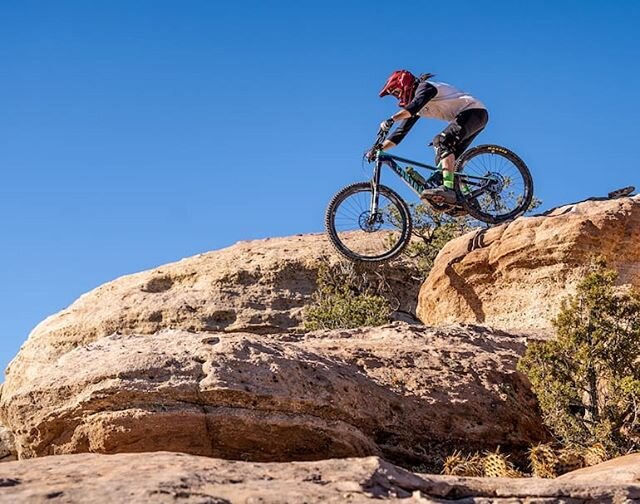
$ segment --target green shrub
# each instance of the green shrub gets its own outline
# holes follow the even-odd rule
[[[557,336],[556,340],[532,343],[519,363],[519,369],[528,375],[544,416],[545,423],[565,445],[584,447],[600,442],[613,454],[640,449],[640,294],[633,289],[624,291],[615,288],[616,273],[607,269],[600,259],[591,271],[578,285],[577,294],[563,303],[561,311],[553,322]]]
[[[414,238],[404,251],[405,256],[413,260],[423,279],[427,277],[440,250],[451,240],[471,231],[474,227],[472,219],[467,216],[455,217],[433,210],[428,204],[421,203],[409,205],[412,217]]]
[[[325,329],[354,328],[364,326],[376,326],[385,324],[390,321],[391,308],[388,300],[378,293],[364,274],[359,274],[356,267],[352,263],[342,262],[334,265],[324,264],[319,268],[317,283],[317,290],[313,295],[311,304],[304,309],[304,324],[306,329],[310,330]]]

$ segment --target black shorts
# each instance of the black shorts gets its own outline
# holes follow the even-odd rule
[[[440,162],[441,154],[447,155],[453,153],[456,159],[460,157],[476,137],[485,127],[488,121],[488,113],[486,109],[475,108],[462,111],[456,117],[442,132],[433,139],[433,144],[436,149],[436,164]]]

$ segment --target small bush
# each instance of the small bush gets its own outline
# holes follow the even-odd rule
[[[304,317],[304,325],[307,330],[350,328],[365,326],[378,326],[390,322],[391,308],[388,299],[378,294],[365,275],[359,275],[354,264],[347,262],[343,262],[335,265],[324,264],[319,268],[317,283],[317,289],[313,296],[311,304],[305,308]]]
[[[532,343],[519,363],[519,369],[528,375],[542,410],[545,423],[564,445],[585,448],[600,443],[606,448],[610,456],[640,448],[640,294],[634,290],[622,291],[614,287],[616,273],[606,269],[602,260],[597,260],[591,272],[578,285],[577,294],[563,303],[561,311],[554,321],[557,337],[554,341]]]
[[[413,233],[414,239],[405,250],[404,255],[413,260],[423,279],[427,277],[439,252],[449,241],[466,233],[474,228],[472,219],[467,216],[455,217],[433,210],[428,204],[410,204],[410,208],[413,224]]]

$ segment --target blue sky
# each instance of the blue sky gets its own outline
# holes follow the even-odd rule
[[[530,2],[461,0],[454,2],[396,1],[268,1],[140,0],[50,1],[6,0],[0,3],[0,103],[0,230],[0,366],[4,368],[37,322],[67,306],[81,294],[110,279],[247,239],[322,231],[323,211],[332,194],[347,183],[367,178],[359,157],[369,145],[379,122],[395,111],[395,100],[376,96],[389,73],[397,68],[430,73],[479,97],[490,108],[490,123],[477,142],[500,143],[518,152],[532,169],[537,193],[546,208],[638,183],[635,150],[640,114],[639,34],[640,3],[631,0]],[[445,123],[421,120],[396,153],[429,161],[432,155],[424,145]],[[388,184],[399,188],[399,181],[386,177]]]

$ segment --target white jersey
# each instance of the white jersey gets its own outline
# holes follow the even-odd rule
[[[444,83],[429,81],[437,90],[437,95],[428,101],[426,105],[417,114],[422,117],[439,119],[450,122],[461,112],[468,109],[486,109],[486,107],[478,100],[469,94],[458,89],[448,84]]]

